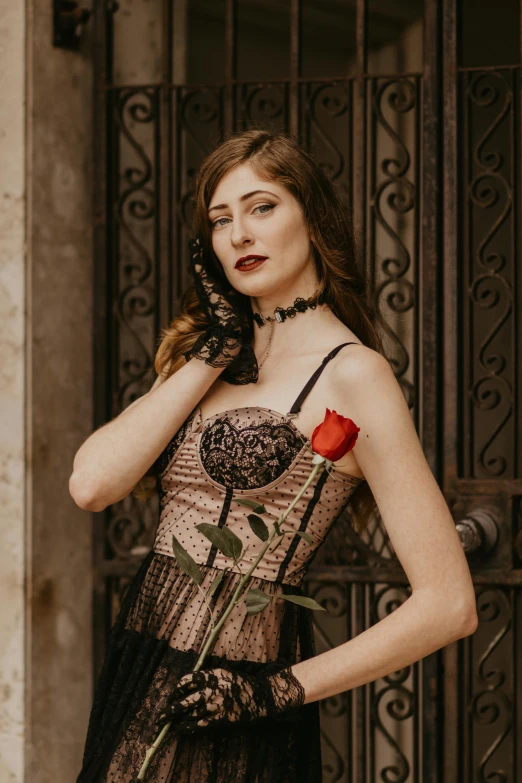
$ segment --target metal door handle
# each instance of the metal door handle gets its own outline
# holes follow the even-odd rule
[[[481,510],[477,510],[467,514],[469,515],[456,523],[456,528],[465,553],[468,555],[480,551],[484,554],[490,553],[497,543],[499,532],[498,526],[495,520],[490,513]]]

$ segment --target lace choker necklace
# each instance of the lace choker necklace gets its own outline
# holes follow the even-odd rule
[[[259,313],[253,312],[253,317],[258,325],[261,327],[267,322],[271,322],[271,326],[269,340],[266,352],[262,360],[257,362],[259,370],[267,359],[270,350],[272,339],[274,326],[276,321],[283,322],[287,317],[292,318],[299,312],[304,312],[309,308],[314,310],[317,306],[317,289],[312,296],[306,300],[301,297],[296,298],[293,305],[286,308],[277,307],[274,311],[274,317],[268,316],[263,316]]]
[[[314,310],[317,306],[316,291],[310,298],[306,300],[301,297],[297,297],[294,302],[294,304],[286,308],[277,307],[274,311],[274,317],[270,316],[263,316],[257,312],[253,312],[253,317],[258,325],[261,327],[267,322],[274,322],[276,321],[283,322],[287,317],[292,318],[299,312],[304,312],[309,308]]]

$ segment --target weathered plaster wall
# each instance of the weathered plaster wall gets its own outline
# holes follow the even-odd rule
[[[24,383],[25,379],[24,344],[24,230],[25,210],[24,187],[25,151],[24,130],[24,81],[25,77],[24,56],[25,14],[23,4],[14,0],[0,0],[0,93],[2,104],[0,115],[0,322],[2,326],[0,333],[0,450],[0,782],[7,783],[22,781],[24,773],[24,589],[25,567],[24,522],[24,466],[25,458],[24,435]]]
[[[92,429],[92,62],[90,37],[77,54],[52,48],[52,3],[47,0],[0,0],[0,322],[0,696],[0,783],[71,783],[78,773],[92,695],[91,616],[91,517],[75,506],[67,489],[74,453]]]
[[[26,780],[32,783],[72,783],[78,774],[92,692],[91,620],[91,515],[78,509],[67,491],[75,452],[92,430],[92,201],[93,186],[92,147],[92,19],[79,53],[52,48],[52,4],[46,0],[28,0],[27,72],[28,82],[27,190],[28,202],[28,321],[29,431],[31,439],[29,534],[32,580],[28,588],[31,635],[28,650],[28,685],[31,709],[28,719],[29,737]]]

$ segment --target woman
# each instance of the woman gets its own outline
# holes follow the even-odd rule
[[[155,543],[128,591],[112,632],[91,715],[83,764],[77,783],[135,780],[146,751],[167,719],[173,723],[147,771],[146,780],[162,783],[220,783],[231,780],[247,783],[320,782],[318,701],[385,676],[474,631],[477,621],[471,577],[448,508],[427,464],[402,393],[378,340],[370,295],[355,254],[350,224],[332,184],[310,157],[291,138],[262,131],[248,131],[226,141],[203,161],[196,184],[194,228],[198,239],[190,244],[194,284],[182,300],[182,313],[165,332],[154,363],[159,375],[152,389],[85,442],[76,455],[70,487],[73,498],[84,509],[99,511],[127,496],[146,474],[157,476],[161,512]],[[343,645],[315,656],[309,611],[275,596],[298,591],[307,567],[342,510],[349,504],[361,529],[375,502],[412,587],[411,597],[391,615]],[[260,544],[250,532],[245,506],[232,501],[239,496],[254,498],[273,511],[287,508],[312,471],[311,433],[324,418],[326,408],[354,421],[359,430],[355,447],[307,488],[288,520],[298,531],[306,530],[313,544],[291,534],[256,567],[251,585],[274,597],[268,609],[252,616],[241,601],[227,620],[201,672],[191,673],[210,624],[202,594],[230,563],[194,526],[203,521],[232,529],[249,546],[252,559]],[[198,563],[203,577],[200,591],[173,557],[173,535]],[[235,588],[240,575],[230,570],[209,601],[217,614]]]

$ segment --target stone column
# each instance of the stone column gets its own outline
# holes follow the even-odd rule
[[[0,442],[0,739],[0,780],[10,783],[23,780],[25,727],[24,704],[25,673],[24,669],[25,613],[24,583],[26,574],[24,517],[25,507],[25,391],[25,329],[24,314],[25,284],[24,275],[25,210],[24,191],[25,156],[24,123],[25,119],[24,92],[25,67],[24,56],[25,14],[23,4],[12,0],[0,0],[0,166],[1,176],[0,199],[0,335],[0,401],[1,419]]]
[[[1,458],[0,501],[0,779],[4,783],[72,783],[78,773],[92,694],[91,547],[91,515],[78,509],[67,491],[74,453],[92,430],[92,43],[89,29],[79,53],[52,48],[52,2],[48,0],[0,0],[0,169],[2,173],[0,221],[0,356]]]

